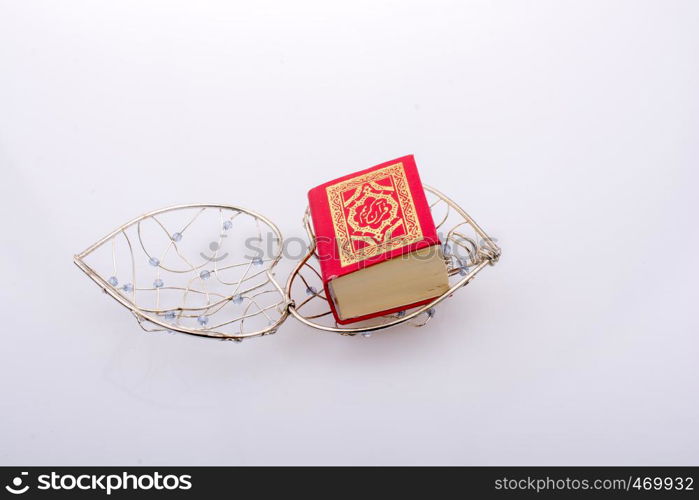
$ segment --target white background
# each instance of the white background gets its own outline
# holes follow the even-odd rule
[[[0,464],[697,464],[699,460],[697,273],[697,172],[699,125],[699,5],[691,1],[274,2],[49,2],[1,0],[0,5],[0,189],[1,227]],[[399,328],[364,340],[314,332],[290,319],[276,336],[233,344],[141,332],[129,313],[106,296],[72,264],[72,256],[120,224],[151,209],[187,202],[220,202],[253,208],[273,219],[287,236],[301,236],[307,189],[324,181],[413,152],[424,179],[461,203],[503,246],[503,259],[441,307],[427,328]]]

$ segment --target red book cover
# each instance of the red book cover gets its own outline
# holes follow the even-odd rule
[[[310,190],[308,194],[310,211],[315,232],[317,249],[326,296],[330,297],[328,283],[335,278],[426,247],[440,243],[413,156],[409,155],[325,183]],[[428,303],[431,299],[413,304],[356,318],[340,320],[332,300],[328,300],[337,323],[346,324]]]

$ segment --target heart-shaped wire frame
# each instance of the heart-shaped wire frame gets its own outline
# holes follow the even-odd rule
[[[214,339],[241,341],[245,338],[273,334],[290,314],[306,325],[318,330],[353,336],[408,323],[413,326],[423,326],[434,314],[436,306],[470,281],[485,267],[498,261],[501,250],[463,209],[435,188],[423,186],[441,239],[450,282],[449,290],[426,305],[348,326],[335,323],[323,291],[309,211],[302,218],[309,238],[309,250],[289,276],[284,290],[275,279],[274,270],[282,255],[283,238],[276,225],[258,213],[236,206],[213,204],[194,204],[173,206],[144,214],[119,227],[76,256],[73,262],[109,295],[132,312],[143,330],[176,332]],[[264,242],[261,226],[266,226],[268,249],[264,258],[244,256],[241,263],[228,264],[218,253],[226,233],[245,217],[256,227],[257,235],[252,239]],[[194,264],[181,248],[179,243],[203,218],[205,212],[214,214],[214,225],[205,230],[216,229],[220,234],[218,240],[209,243],[214,255]],[[109,267],[113,268],[113,274],[99,272],[87,261],[100,251],[111,252]],[[161,218],[177,211],[177,218],[188,212],[193,214],[187,223],[178,222],[177,230],[172,231]],[[144,233],[157,234],[161,240],[161,252],[156,255],[144,241]],[[242,273],[238,280],[226,281],[223,275],[233,269]],[[151,283],[143,283],[143,273],[154,279]],[[141,231],[144,223],[151,223],[151,231]],[[171,263],[173,259],[183,265],[178,269]],[[214,291],[208,285],[209,281],[219,287]],[[118,247],[127,258],[118,258]]]
[[[443,243],[443,252],[449,274],[450,288],[445,293],[423,306],[347,326],[338,324],[333,318],[327,299],[324,294],[315,243],[315,238],[310,220],[310,213],[307,208],[303,220],[311,245],[308,252],[298,264],[289,277],[285,290],[289,303],[288,311],[294,317],[306,325],[319,330],[350,336],[360,334],[368,335],[373,331],[389,328],[405,323],[415,326],[423,326],[434,316],[435,307],[456,291],[466,285],[486,266],[496,264],[501,254],[501,249],[460,206],[436,189],[423,185],[440,238]]]
[[[153,211],[138,217],[119,227],[74,257],[75,264],[113,298],[132,312],[144,330],[177,332],[215,339],[240,341],[245,338],[275,333],[277,328],[288,316],[287,299],[281,287],[274,278],[274,268],[281,258],[283,237],[277,226],[265,217],[255,212],[236,206],[213,204],[190,204],[175,206]],[[262,227],[269,228],[264,234],[268,240],[268,255],[231,263],[225,260],[230,254],[220,255],[225,236],[241,222],[246,222],[258,231],[255,240],[264,241]],[[192,254],[185,255],[180,245],[204,218],[209,219],[205,232],[216,230],[209,246],[214,255]],[[114,275],[98,272],[87,261],[96,253],[110,249]],[[156,254],[144,241],[155,233],[160,239],[160,252]],[[161,219],[176,211],[177,229],[168,228]],[[191,213],[190,219],[186,224],[181,222],[181,214]],[[241,276],[236,280],[227,276],[233,272]],[[147,222],[151,230],[141,229]]]

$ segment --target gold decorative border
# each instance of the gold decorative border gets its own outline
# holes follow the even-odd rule
[[[418,220],[414,202],[407,180],[403,164],[400,162],[326,187],[331,217],[340,255],[340,262],[342,267],[359,262],[368,258],[415,243],[423,239],[423,233]],[[394,184],[403,215],[403,220],[407,233],[381,243],[355,250],[351,242],[345,218],[341,193],[359,186],[367,182],[376,181],[390,176]]]

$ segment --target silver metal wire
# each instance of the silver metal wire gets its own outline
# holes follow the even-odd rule
[[[207,338],[240,341],[245,338],[272,334],[291,315],[305,325],[318,330],[352,336],[389,328],[405,323],[414,326],[424,326],[434,315],[436,306],[468,283],[485,267],[497,263],[501,249],[464,210],[437,189],[424,187],[438,232],[443,235],[443,250],[450,280],[449,290],[426,305],[349,326],[338,325],[334,320],[322,284],[309,210],[304,213],[303,222],[309,241],[309,249],[290,274],[284,290],[275,279],[274,270],[282,255],[283,238],[276,225],[258,213],[236,206],[212,204],[179,205],[150,212],[125,223],[74,257],[75,264],[113,298],[132,312],[143,330],[177,332]],[[239,261],[228,259],[229,253],[220,254],[228,235],[221,231],[231,229],[241,218],[248,218],[256,227],[255,239],[263,241],[262,225],[269,229],[272,250],[266,258],[245,258]],[[178,242],[212,212],[218,217],[217,232],[210,245],[214,252],[212,256],[202,259],[187,252]],[[104,268],[113,274],[110,278],[87,261],[100,252],[111,251]],[[162,219],[167,214],[176,214],[178,221],[188,214],[187,221],[173,232]],[[164,241],[157,253],[144,238],[146,222],[152,227],[148,234]],[[240,273],[238,279],[228,280],[223,275],[228,271]],[[118,273],[127,274],[128,284],[117,283]],[[248,234],[242,234],[232,245],[237,247]],[[121,259],[127,260],[126,266],[120,266]]]
[[[368,334],[372,332],[407,323],[413,326],[423,326],[435,315],[435,307],[449,297],[457,290],[468,284],[485,266],[496,264],[501,254],[501,249],[469,215],[453,201],[441,192],[428,186],[424,187],[437,229],[440,233],[447,229],[444,241],[444,252],[450,279],[450,289],[428,304],[408,311],[389,315],[372,320],[371,324],[358,323],[353,326],[340,325],[334,320],[325,296],[314,290],[321,290],[322,283],[315,246],[315,238],[310,220],[310,211],[306,210],[303,221],[311,245],[307,253],[294,269],[289,277],[284,291],[289,299],[289,313],[295,318],[308,326],[319,330],[346,335]],[[318,306],[313,312],[306,312],[314,302]],[[463,250],[460,254],[457,249]]]
[[[75,264],[100,286],[108,294],[132,312],[144,330],[177,332],[222,340],[237,340],[274,333],[288,315],[286,296],[274,277],[273,269],[281,257],[283,237],[277,226],[260,214],[240,207],[210,204],[191,204],[175,206],[147,213],[122,225],[74,257]],[[256,239],[263,240],[261,224],[271,230],[273,247],[270,257],[232,262],[218,254],[223,248],[224,230],[233,229],[239,217],[250,217],[257,229]],[[179,243],[207,211],[218,215],[218,235],[211,244],[215,249],[212,256],[203,259],[186,254]],[[118,263],[117,248],[119,238],[125,240],[130,272],[127,278],[129,285],[119,286],[109,280],[116,280]],[[152,221],[162,232],[161,239],[166,238],[162,252],[156,255],[144,241],[143,222]],[[112,278],[107,278],[95,270],[87,261],[90,256],[106,248],[111,249]],[[190,214],[189,220],[172,233],[160,219],[166,213]],[[149,276],[142,279],[137,272],[138,264],[150,263]],[[223,275],[230,270],[238,271],[239,279],[228,281]],[[257,326],[251,329],[245,328],[253,319]],[[154,294],[154,305],[146,305]],[[193,303],[195,297],[204,302]],[[143,280],[152,279],[153,285]]]

